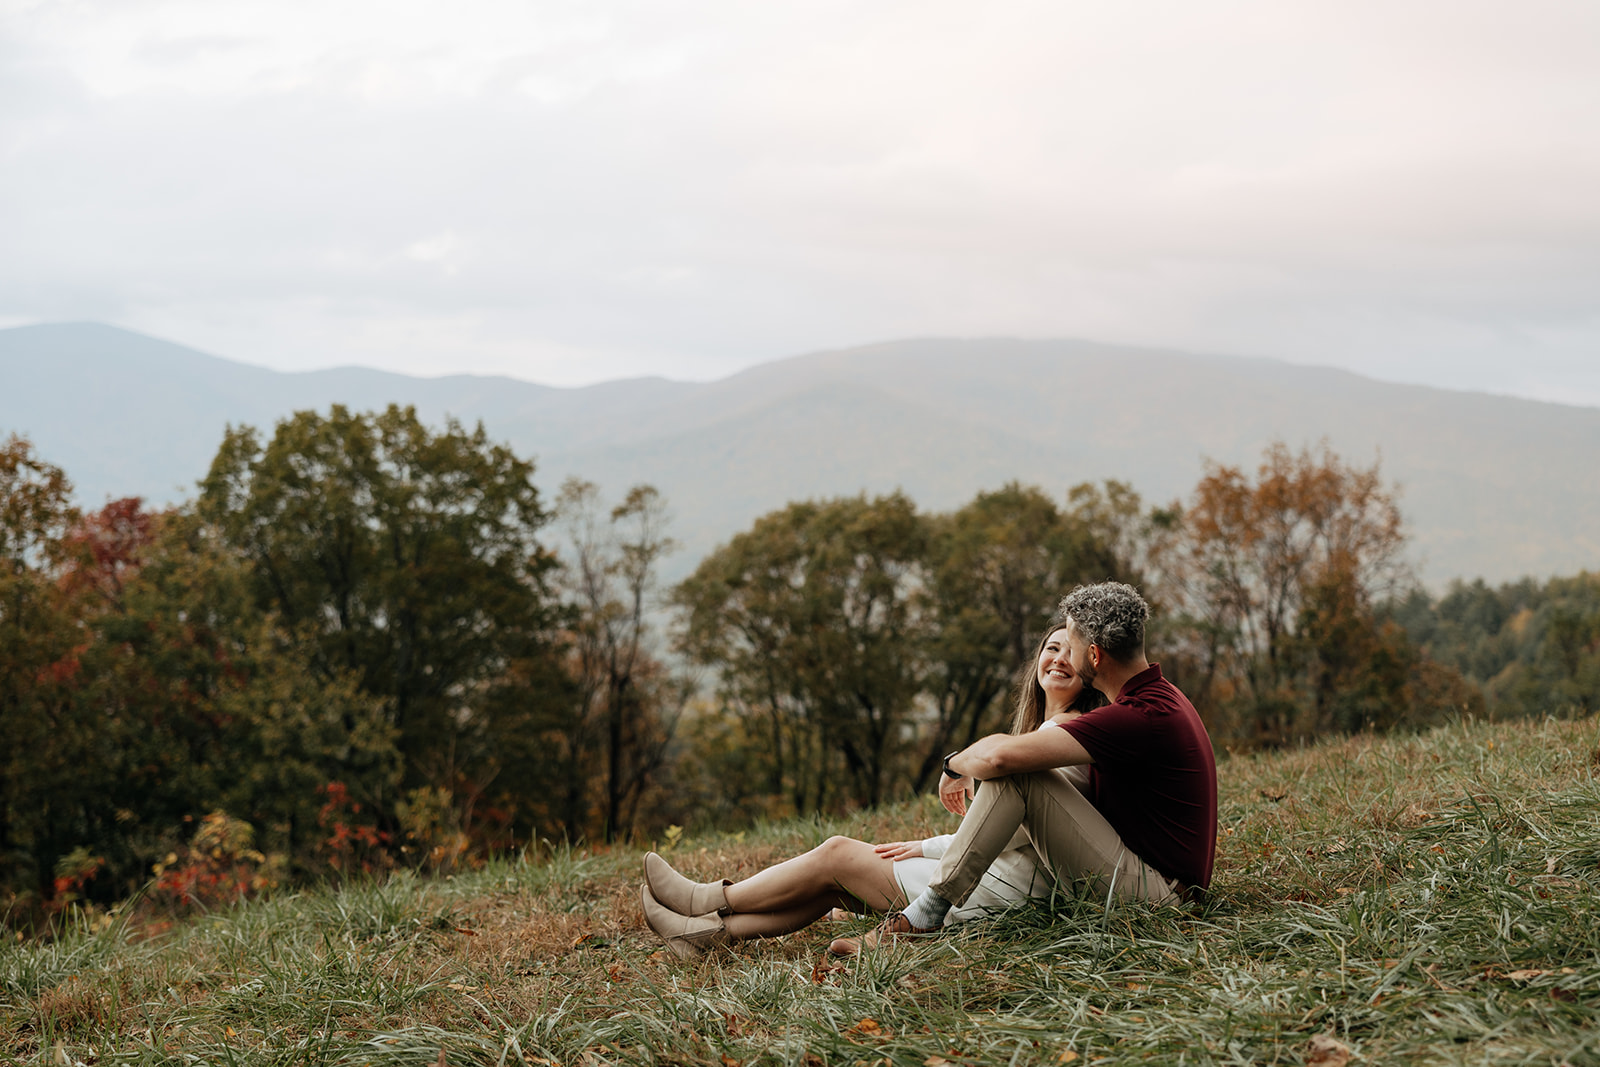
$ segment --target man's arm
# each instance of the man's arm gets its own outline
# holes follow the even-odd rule
[[[988,735],[949,759],[951,769],[980,780],[1061,767],[1092,763],[1092,757],[1067,730],[1057,726],[1020,735],[998,734]]]

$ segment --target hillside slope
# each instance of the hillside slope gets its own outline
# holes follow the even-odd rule
[[[1036,483],[1057,494],[1078,481],[1120,477],[1154,502],[1185,495],[1210,460],[1253,467],[1267,442],[1281,438],[1296,447],[1325,439],[1351,463],[1381,459],[1386,478],[1399,483],[1421,572],[1435,586],[1459,575],[1495,580],[1600,568],[1600,410],[1380,382],[1328,368],[1069,341],[912,340],[781,359],[708,384],[639,379],[568,390],[475,375],[425,379],[354,368],[291,375],[239,364],[106,325],[65,324],[0,330],[0,432],[23,432],[71,475],[85,504],[134,493],[165,502],[191,495],[228,423],[267,427],[290,411],[341,402],[357,409],[412,403],[431,422],[451,414],[538,458],[541,484],[550,491],[569,473],[587,477],[614,494],[641,480],[656,484],[671,502],[684,549],[671,568],[677,574],[758,515],[793,499],[903,488],[926,508],[950,508],[1011,478]]]

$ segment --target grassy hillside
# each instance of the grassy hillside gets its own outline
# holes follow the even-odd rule
[[[149,919],[101,918],[51,943],[11,943],[0,949],[0,1043],[20,1062],[370,1064],[866,1064],[1166,1062],[1343,1064],[1346,1049],[1361,1063],[1600,1063],[1600,722],[1590,721],[1453,725],[1419,737],[1355,738],[1284,755],[1231,758],[1222,764],[1222,832],[1215,900],[1200,914],[1115,908],[1068,896],[967,927],[963,932],[840,963],[825,958],[826,925],[687,965],[666,954],[642,927],[635,903],[640,850],[537,849],[524,858],[440,881],[401,877],[379,884],[282,896],[167,926]],[[788,822],[742,836],[680,841],[674,857],[689,872],[734,877],[842,831],[874,839],[942,831],[949,819],[930,800],[834,824]]]

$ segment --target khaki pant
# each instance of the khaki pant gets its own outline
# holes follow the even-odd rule
[[[1097,894],[1160,904],[1177,902],[1183,887],[1175,880],[1166,878],[1127,848],[1117,832],[1079,790],[1088,778],[1079,768],[1049,770],[986,780],[978,790],[930,886],[940,896],[958,906],[966,900],[996,856],[1006,848],[1030,842],[1039,855],[1042,866],[1062,882],[1090,879]]]

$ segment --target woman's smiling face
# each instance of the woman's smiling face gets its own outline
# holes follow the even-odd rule
[[[1046,697],[1048,714],[1062,710],[1074,700],[1082,690],[1083,684],[1069,661],[1068,630],[1064,628],[1053,631],[1046,639],[1040,652],[1036,670],[1036,678]]]

